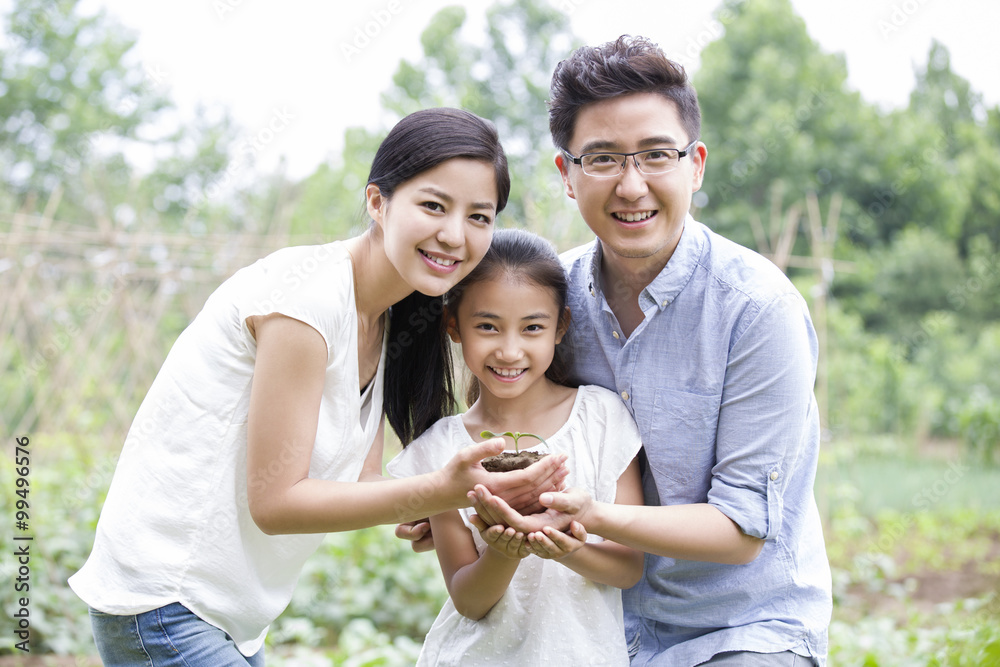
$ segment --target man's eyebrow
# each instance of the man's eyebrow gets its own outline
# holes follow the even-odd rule
[[[454,198],[445,192],[431,186],[426,186],[419,189],[418,192],[423,192],[432,195],[441,199],[450,205],[454,203]],[[474,209],[496,210],[496,206],[494,202],[487,201],[485,202],[475,202],[470,206]]]
[[[621,145],[615,142],[607,140],[595,140],[584,144],[580,154],[598,152],[622,152]],[[638,145],[641,150],[656,147],[675,147],[677,143],[676,139],[668,135],[662,135],[645,138],[639,141]]]

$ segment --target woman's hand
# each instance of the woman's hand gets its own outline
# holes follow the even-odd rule
[[[492,494],[501,498],[512,508],[521,514],[528,515],[544,511],[544,507],[539,502],[539,496],[543,493],[562,490],[569,471],[565,465],[566,455],[549,455],[525,469],[500,473],[489,473],[489,479],[483,484]]]

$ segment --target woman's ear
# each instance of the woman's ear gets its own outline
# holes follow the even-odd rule
[[[557,328],[555,341],[556,345],[560,343],[567,332],[571,322],[571,312],[569,307],[567,305],[560,316]]]
[[[375,223],[381,226],[384,212],[384,208],[388,201],[379,188],[375,183],[369,183],[365,190],[366,206],[368,214]]]

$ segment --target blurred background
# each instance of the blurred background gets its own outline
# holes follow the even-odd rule
[[[88,555],[98,514],[133,414],[176,337],[214,288],[237,269],[282,246],[342,239],[364,228],[362,193],[371,158],[383,134],[404,114],[429,106],[462,106],[496,122],[511,160],[513,196],[499,223],[536,230],[563,250],[592,239],[553,168],[545,105],[551,69],[576,46],[612,40],[622,33],[647,35],[689,69],[701,101],[709,168],[693,214],[714,230],[767,256],[787,273],[810,304],[823,351],[817,385],[825,438],[816,490],[835,578],[830,665],[1000,665],[1000,76],[1000,4],[982,2],[895,1],[828,3],[783,0],[605,3],[582,0],[513,0],[459,3],[370,0],[328,10],[302,0],[278,5],[251,0],[189,0],[156,6],[119,0],[0,0],[0,385],[6,454],[0,462],[4,507],[15,506],[14,438],[28,436],[31,444],[32,657],[18,650],[13,632],[0,635],[0,665],[96,665],[85,608],[64,583]],[[446,594],[434,555],[414,555],[384,527],[329,537],[304,573],[293,602],[268,635],[272,665],[410,665]],[[17,605],[13,586],[2,588],[0,600],[8,618]],[[16,565],[4,555],[2,578],[13,581]]]

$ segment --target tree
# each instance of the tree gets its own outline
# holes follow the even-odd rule
[[[585,225],[576,221],[575,209],[563,194],[561,182],[552,161],[554,153],[548,128],[546,102],[552,70],[580,43],[570,32],[567,14],[537,0],[513,0],[493,5],[487,11],[487,35],[465,41],[461,32],[467,17],[462,7],[449,7],[438,12],[421,35],[424,55],[419,63],[401,62],[394,77],[394,87],[382,95],[384,106],[401,116],[427,106],[458,106],[495,122],[508,157],[512,179],[511,198],[502,218],[544,233],[561,247],[589,238]]]
[[[58,191],[59,210],[49,212],[69,219],[114,218],[114,212],[123,202],[131,213],[124,214],[126,221],[153,217],[158,225],[173,219],[176,227],[229,162],[228,150],[235,133],[227,115],[200,114],[186,125],[163,123],[164,115],[173,109],[168,97],[169,74],[138,61],[133,52],[135,38],[102,11],[89,17],[80,13],[77,0],[17,0],[3,24],[9,46],[0,51],[0,132],[0,178],[3,208],[38,210]],[[147,173],[140,172],[125,156],[140,153],[155,157]]]
[[[822,198],[839,189],[857,168],[856,148],[861,147],[864,127],[871,124],[873,115],[858,96],[846,89],[847,72],[843,57],[824,53],[807,32],[803,21],[794,12],[788,0],[764,0],[752,2],[726,2],[716,15],[725,28],[724,36],[706,46],[701,55],[702,66],[694,77],[703,113],[703,138],[710,152],[704,190],[707,200],[701,207],[701,217],[720,232],[746,245],[753,245],[749,221],[755,215],[766,220],[773,186],[780,181],[792,202],[813,191]]]

